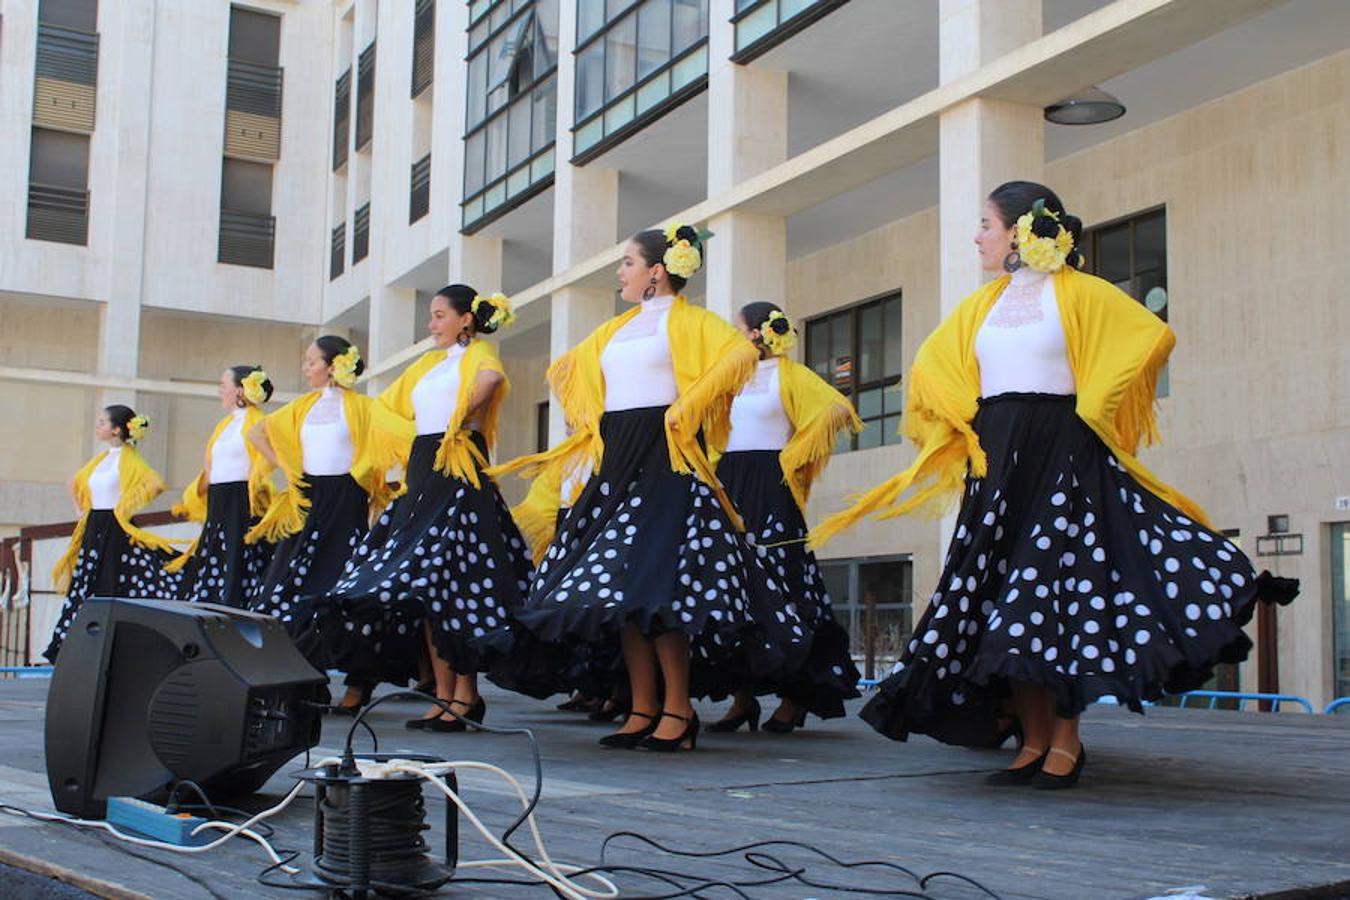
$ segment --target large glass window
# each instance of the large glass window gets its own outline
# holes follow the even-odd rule
[[[583,162],[706,87],[707,70],[708,0],[578,0],[574,134],[574,160]]]
[[[901,442],[898,432],[904,399],[899,387],[903,371],[901,295],[897,293],[809,320],[806,324],[806,360],[809,367],[852,400],[864,424],[864,430],[856,436],[843,432],[834,451],[841,452],[853,449],[864,449]]]
[[[1334,644],[1333,673],[1335,697],[1350,697],[1350,522],[1331,524],[1330,529],[1331,589],[1335,634]]]
[[[835,619],[849,632],[852,655],[861,660],[864,677],[873,678],[886,673],[894,663],[910,637],[913,625],[912,612],[913,599],[912,562],[905,556],[821,561],[821,571],[832,601]]]
[[[736,0],[733,21],[735,28],[735,51],[732,57],[734,61],[744,63],[770,49],[833,10],[843,5],[848,0]]]
[[[1087,260],[1087,270],[1112,283],[1139,301],[1166,322],[1169,315],[1169,300],[1167,276],[1166,209],[1157,209],[1088,230],[1084,237]],[[1158,397],[1168,396],[1170,391],[1168,367],[1164,367],[1159,377],[1157,392]]]
[[[471,6],[467,76],[466,148],[464,180],[463,225],[466,231],[483,224],[551,184],[554,167],[558,17],[558,0],[480,0]]]

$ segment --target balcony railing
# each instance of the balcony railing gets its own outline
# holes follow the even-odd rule
[[[42,240],[81,245],[87,244],[89,204],[89,191],[35,183],[29,183],[26,236],[30,239]]]
[[[849,0],[736,0],[735,13],[732,19],[735,30],[735,50],[731,58],[735,63],[746,63],[786,40],[846,3]]]
[[[353,223],[352,263],[354,265],[367,257],[369,250],[370,206],[368,202],[354,211]]]
[[[35,124],[85,132],[94,130],[99,38],[96,34],[39,22],[35,71],[35,86],[33,114]]]
[[[410,185],[410,204],[409,223],[415,222],[427,214],[429,210],[430,194],[431,156],[429,154],[420,160],[412,164]]]
[[[232,157],[273,163],[279,158],[280,142],[280,122],[283,94],[283,73],[282,68],[229,59],[227,73],[225,154]]]
[[[218,251],[218,262],[262,268],[272,268],[275,236],[275,216],[252,213],[222,208],[220,216]]]
[[[432,84],[434,76],[435,46],[435,0],[417,0],[415,12],[411,86],[411,96],[416,97]]]
[[[350,140],[351,98],[351,71],[349,67],[337,80],[335,87],[334,126],[333,137],[333,169],[336,170],[347,162]]]
[[[345,266],[346,222],[339,224],[332,229],[330,259],[330,280],[335,279],[343,273]]]

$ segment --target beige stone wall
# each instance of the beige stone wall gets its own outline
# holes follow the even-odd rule
[[[509,341],[502,344],[503,363],[511,383],[511,392],[502,408],[498,442],[493,453],[493,462],[502,462],[537,451],[536,409],[539,403],[550,399],[544,376],[549,362],[545,355],[517,356],[511,354],[511,345]],[[528,487],[528,482],[516,476],[508,476],[498,483],[506,502],[513,504],[522,500]]]

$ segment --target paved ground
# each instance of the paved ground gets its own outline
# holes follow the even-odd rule
[[[986,787],[981,774],[1005,763],[1007,753],[955,750],[921,738],[902,745],[880,739],[855,718],[810,726],[794,735],[705,735],[696,754],[663,755],[602,751],[594,742],[607,729],[528,699],[491,691],[488,724],[534,727],[543,750],[545,785],[538,816],[555,859],[595,864],[605,835],[630,828],[680,848],[713,850],[768,838],[807,841],[845,860],[886,860],[923,875],[952,871],[980,881],[987,893],[951,877],[935,877],[920,894],[938,898],[1144,898],[1186,889],[1209,898],[1257,896],[1324,897],[1350,895],[1350,718],[1159,709],[1142,718],[1113,708],[1094,708],[1083,723],[1091,760],[1078,790],[1060,793]],[[155,898],[306,896],[262,887],[255,879],[265,862],[259,847],[242,842],[190,858],[140,849],[136,859],[94,834],[0,815],[0,862],[26,856]],[[0,681],[0,802],[50,810],[41,748],[46,681]],[[402,719],[419,711],[415,705],[390,702],[371,714],[384,747],[490,761],[526,780],[532,775],[527,748],[520,737],[488,735],[424,735],[402,729]],[[729,880],[763,878],[740,857],[674,860],[628,842],[611,847],[610,861],[677,869]],[[892,871],[840,870],[793,850],[779,853],[822,883],[921,892],[920,885]],[[474,772],[463,777],[465,795],[489,824],[502,829],[517,809],[503,787]],[[308,802],[298,802],[276,820],[278,846],[308,850],[313,816]],[[443,889],[446,896],[480,898],[550,896],[540,888],[490,886],[457,880]],[[748,889],[747,896],[774,898],[843,897],[843,890],[797,884]],[[653,896],[670,890],[655,882],[624,875],[625,896]],[[464,835],[461,859],[495,856],[477,835]],[[290,788],[284,769],[255,804],[268,805]],[[341,723],[327,726],[320,754],[341,746]],[[12,886],[0,869],[0,896],[42,896]],[[700,894],[713,899],[737,895],[725,889]],[[440,801],[427,801],[439,820]]]

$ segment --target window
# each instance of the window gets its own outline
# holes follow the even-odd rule
[[[1167,284],[1166,232],[1166,209],[1156,209],[1119,221],[1095,227],[1084,234],[1087,260],[1087,270],[1112,283],[1141,302],[1164,321],[1169,319],[1169,298]],[[1168,368],[1164,367],[1159,377],[1157,391],[1159,397],[1168,396],[1170,391]]]
[[[738,63],[748,62],[790,37],[844,4],[848,0],[736,0],[733,21],[735,29],[735,51],[731,58]]]
[[[357,70],[357,102],[355,140],[356,148],[359,152],[368,145],[373,135],[373,116],[376,46],[374,41],[359,55]]]
[[[1333,678],[1336,697],[1350,696],[1350,522],[1335,523],[1330,526],[1331,590],[1334,624]]]
[[[574,162],[585,162],[706,87],[708,64],[708,0],[578,0],[578,36],[576,59]]]
[[[466,231],[482,226],[552,184],[557,113],[556,100],[558,0],[497,0],[474,5],[471,14],[467,79],[463,224]]]
[[[283,86],[283,73],[279,65],[280,17],[232,6],[230,21],[227,70],[225,156],[274,163],[279,157]]]
[[[886,671],[898,658],[912,632],[912,564],[908,556],[820,561],[821,572],[831,598],[835,618],[849,633],[852,653],[863,656],[863,677],[872,678]]]
[[[430,194],[431,158],[429,152],[424,158],[412,164],[410,182],[410,204],[409,223],[415,222],[427,214],[429,210]]]
[[[864,423],[864,430],[856,436],[843,432],[834,451],[865,449],[902,442],[898,432],[904,399],[899,387],[903,371],[901,295],[897,293],[810,320],[806,323],[806,358],[808,366],[852,401]]]
[[[89,143],[88,135],[33,128],[30,147],[30,163],[26,234],[27,238],[83,245],[87,243],[89,193],[87,188]]]
[[[435,0],[416,0],[414,23],[414,37],[411,82],[411,96],[416,97],[432,84],[434,78],[435,40]]]
[[[97,31],[97,22],[98,0],[40,0],[38,19],[40,23],[91,33]]]
[[[272,187],[272,168],[269,164],[229,158],[224,158],[222,167],[220,227],[218,253],[218,262],[271,269],[273,262],[275,219],[271,213]]]
[[[91,133],[95,125],[96,89],[99,48],[99,38],[96,32],[97,4],[94,0],[43,0],[39,8],[37,35],[33,108],[33,125]]]
[[[343,273],[345,266],[345,250],[346,226],[345,222],[339,224],[332,229],[331,238],[330,261],[330,280],[336,279]]]
[[[352,265],[354,265],[367,257],[369,249],[370,203],[368,202],[356,209],[353,219]]]
[[[350,67],[336,80],[334,98],[333,167],[335,171],[347,162],[350,140],[351,86],[351,72]]]

